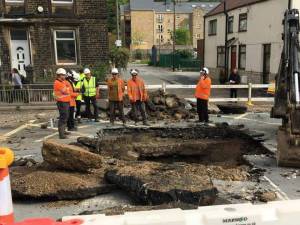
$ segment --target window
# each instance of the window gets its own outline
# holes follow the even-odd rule
[[[234,17],[232,16],[228,18],[228,33],[233,33],[233,31]]]
[[[225,67],[225,48],[224,46],[221,46],[217,47],[217,67]]]
[[[198,34],[196,36],[199,40],[201,36],[202,35]]]
[[[244,70],[245,70],[246,66],[246,45],[240,45],[239,48],[239,69]]]
[[[27,31],[24,29],[12,29],[10,32],[11,40],[27,40]]]
[[[157,31],[158,33],[162,33],[163,31],[163,25],[158,25],[158,30]]]
[[[247,31],[247,14],[240,14],[239,17],[239,32],[243,32]]]
[[[5,0],[5,2],[10,3],[24,3],[24,0]]]
[[[216,35],[217,33],[217,19],[209,21],[209,28],[208,35]]]
[[[57,4],[72,4],[73,2],[73,0],[51,0],[52,3]]]
[[[164,38],[163,35],[159,35],[159,37],[157,39],[157,44],[159,45],[163,43],[164,42]]]
[[[61,30],[59,31],[54,31],[55,52],[56,54],[56,64],[60,64],[69,65],[77,64],[76,48],[75,31],[71,30]]]
[[[162,14],[158,14],[157,17],[157,21],[158,23],[162,23],[163,21],[163,15]]]

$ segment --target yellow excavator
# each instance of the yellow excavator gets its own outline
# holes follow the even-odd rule
[[[271,114],[272,118],[282,118],[282,125],[279,129],[277,137],[277,141],[278,145],[277,149],[277,158],[279,166],[300,167],[300,100],[299,83],[300,79],[299,74],[300,74],[299,53],[299,11],[296,9],[288,9],[285,13],[284,19],[283,21],[284,31],[282,36],[284,44],[278,73],[274,84],[269,87],[268,92],[273,93],[275,99]]]

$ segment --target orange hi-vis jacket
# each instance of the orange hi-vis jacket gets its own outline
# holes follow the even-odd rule
[[[146,92],[144,81],[142,79],[138,78],[136,78],[136,81],[133,81],[131,78],[127,83],[127,90],[129,98],[131,102],[136,102],[138,99],[137,93],[141,94],[140,95],[140,99],[139,100],[144,102],[148,100],[147,90]]]
[[[125,90],[125,84],[123,80],[119,78],[117,78],[118,86],[118,97],[119,101],[123,101],[124,94]],[[113,86],[113,80],[111,77],[110,80],[109,78],[107,82],[108,90],[109,100],[111,100],[111,90]]]
[[[200,99],[207,100],[209,99],[211,92],[211,79],[208,77],[205,78],[202,76],[199,81],[196,87],[195,93],[195,97]]]
[[[70,89],[68,83],[70,82],[66,81],[61,81],[57,79],[56,79],[54,83],[54,96],[56,100],[56,101],[61,102],[70,102],[71,100]]]
[[[75,107],[76,105],[76,99],[79,94],[79,93],[74,92],[74,85],[72,84],[68,81],[66,81],[69,89],[70,91],[70,97],[71,95],[70,102],[70,107]]]

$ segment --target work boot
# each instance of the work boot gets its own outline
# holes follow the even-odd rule
[[[138,122],[135,122],[134,125],[137,126],[138,126]]]
[[[79,130],[75,127],[71,128],[68,128],[68,131],[75,131]]]
[[[94,122],[99,122],[99,119],[95,119]]]
[[[64,130],[64,135],[71,135],[71,132],[65,131]]]
[[[126,126],[126,121],[123,121],[123,126]]]
[[[67,138],[65,134],[64,127],[62,126],[63,127],[58,127],[59,137],[61,139],[66,139]]]
[[[77,118],[77,123],[79,124],[83,123],[81,121],[81,118]]]

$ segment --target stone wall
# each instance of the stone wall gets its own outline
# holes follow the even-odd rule
[[[0,40],[1,48],[0,55],[2,63],[2,74],[2,78],[6,78],[11,69],[11,53],[9,48],[10,42],[9,29],[17,27],[26,28],[30,37],[31,61],[34,71],[34,81],[52,81],[55,70],[59,67],[63,67],[73,69],[78,69],[83,66],[92,66],[101,63],[108,63],[108,52],[107,13],[105,0],[75,0],[73,5],[66,5],[66,9],[70,13],[63,14],[61,10],[62,5],[51,5],[48,0],[27,0],[25,3],[25,16],[19,16],[25,19],[26,23],[16,22],[0,23]],[[55,50],[53,30],[62,29],[75,30],[76,38],[77,65],[68,66],[56,65],[55,54]],[[8,6],[4,4],[4,0],[0,0],[0,12],[5,12],[5,17],[9,18],[13,16],[6,11]],[[37,13],[37,7],[41,5],[44,9],[44,13]],[[59,10],[54,8],[59,7]]]

